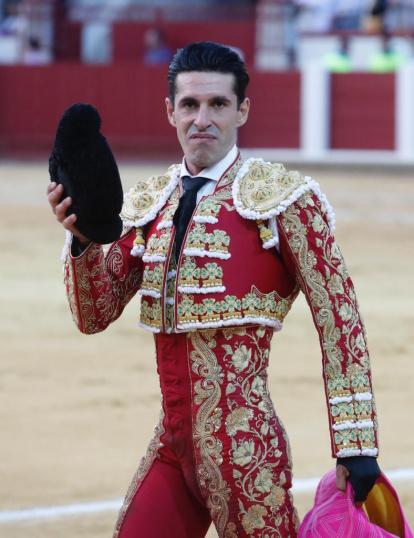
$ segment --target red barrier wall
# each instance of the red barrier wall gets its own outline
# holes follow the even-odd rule
[[[270,148],[274,147],[298,149],[300,145],[300,72],[276,72],[267,73],[250,71],[250,82],[247,94],[251,100],[251,109],[247,124],[240,129],[239,138],[240,147],[263,148]]]
[[[395,150],[395,74],[351,73],[349,74],[333,74],[331,81],[331,148],[336,149]]]
[[[4,156],[13,150],[31,149],[51,149],[57,124],[63,111],[74,102],[88,102],[97,107],[102,117],[102,130],[115,150],[131,153],[146,152],[181,155],[175,131],[167,121],[164,102],[168,92],[165,66],[149,67],[132,63],[107,66],[89,66],[72,63],[64,63],[48,66],[0,66],[0,151]],[[332,148],[347,149],[394,149],[395,79],[393,75],[346,74],[332,76],[331,136]],[[239,131],[239,146],[252,148],[267,147],[300,149],[300,74],[296,72],[270,73],[256,72],[250,68],[251,82],[248,93],[251,100],[251,110],[248,122]]]
[[[112,146],[120,151],[137,149],[144,150],[179,151],[175,131],[167,121],[164,102],[168,92],[165,66],[148,67],[131,64],[115,64],[111,66],[89,66],[66,63],[49,66],[0,66],[0,148],[4,154],[11,150],[20,148],[43,149],[52,147],[57,124],[63,111],[74,102],[89,102],[99,110],[102,118],[102,130]],[[239,144],[246,147],[299,147],[299,111],[298,107],[300,76],[296,73],[255,73],[251,70],[252,83],[249,92],[252,102],[251,114],[247,124],[241,128]]]
[[[122,22],[114,23],[112,28],[113,50],[113,56],[114,62],[125,61],[134,61],[138,62],[142,59],[144,51],[144,35],[147,29],[155,27],[161,29],[165,36],[166,44],[174,51],[185,46],[189,43],[200,41],[212,41],[239,48],[243,51],[245,62],[249,64],[254,62],[255,40],[255,20],[250,21],[231,21],[199,22],[195,21],[183,22],[166,22],[154,23]],[[229,32],[229,23],[232,27]]]
[[[144,148],[158,144],[164,147],[177,142],[174,130],[168,123],[165,116],[164,100],[168,92],[164,67],[153,67],[148,74],[137,66],[85,66],[65,63],[52,66],[8,67],[0,67],[0,138],[3,146],[15,147],[31,145],[42,147],[52,145],[57,124],[64,110],[75,102],[89,102],[99,110],[102,118],[102,130],[113,145],[120,147],[139,145]]]

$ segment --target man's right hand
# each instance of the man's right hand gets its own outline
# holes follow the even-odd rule
[[[66,217],[66,212],[72,203],[72,199],[68,196],[60,202],[59,201],[63,195],[64,189],[63,185],[52,182],[48,185],[47,190],[48,200],[51,206],[53,212],[60,223],[76,237],[80,245],[85,248],[92,242],[88,238],[81,234],[74,224],[75,224],[77,218],[75,214],[72,214]]]

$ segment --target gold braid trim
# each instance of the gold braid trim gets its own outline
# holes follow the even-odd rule
[[[163,405],[161,408],[158,424],[154,427],[154,436],[148,446],[146,454],[142,459],[130,485],[124,500],[123,506],[121,507],[113,536],[113,538],[118,538],[124,519],[129,508],[144,479],[147,475],[156,458],[159,457],[158,451],[163,445],[160,440],[161,436],[165,433],[163,422],[165,414],[164,415]]]
[[[329,403],[333,456],[369,455],[373,456],[377,454],[377,422],[371,384],[370,364],[364,327],[354,289],[343,257],[330,231],[324,206],[312,192],[307,192],[285,211],[281,218],[282,232],[285,236],[298,266],[297,276],[311,308],[320,339],[323,358],[325,386]]]
[[[218,407],[221,396],[222,370],[218,363],[214,353],[207,343],[203,339],[202,334],[208,339],[209,331],[188,333],[188,336],[194,349],[190,355],[193,371],[204,379],[196,381],[194,388],[195,395],[194,403],[200,406],[197,412],[196,421],[194,428],[194,435],[197,451],[200,455],[202,463],[198,469],[198,476],[201,487],[208,490],[207,504],[219,536],[224,536],[225,531],[228,524],[229,514],[228,502],[230,498],[230,489],[223,479],[219,466],[222,462],[222,443],[215,434],[221,426],[222,409]]]

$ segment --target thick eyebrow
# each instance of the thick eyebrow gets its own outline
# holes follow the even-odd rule
[[[177,103],[180,105],[193,104],[197,102],[197,101],[195,98],[191,97],[184,97]]]
[[[231,100],[228,97],[224,96],[214,96],[211,100],[213,103],[218,102],[226,103],[227,104],[231,104]]]
[[[227,104],[231,104],[231,100],[228,97],[224,96],[216,95],[218,96],[213,96],[210,100],[209,98],[210,103],[218,103],[218,102]],[[178,103],[179,106],[184,106],[188,104],[194,104],[198,102],[196,98],[192,97],[183,97]]]

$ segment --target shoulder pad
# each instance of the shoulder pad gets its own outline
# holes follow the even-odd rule
[[[158,213],[166,203],[169,197],[179,183],[180,171],[181,165],[172,165],[164,175],[150,177],[147,181],[137,183],[125,196],[123,206],[121,213],[121,217],[125,226],[134,227],[140,227],[155,219]]]
[[[260,159],[248,159],[238,172],[233,185],[233,198],[237,210],[243,217],[254,220],[270,218],[276,216],[282,212],[305,192],[312,188],[310,178],[304,177],[297,171],[287,172],[283,165],[265,162]]]

